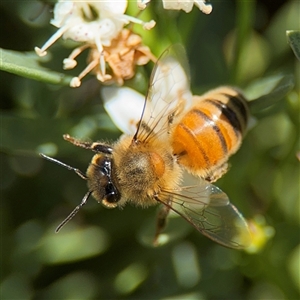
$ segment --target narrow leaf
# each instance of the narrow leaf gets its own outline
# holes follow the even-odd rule
[[[55,84],[65,85],[69,85],[72,77],[61,73],[50,70],[44,67],[39,64],[39,57],[33,52],[24,52],[24,53],[0,48],[0,70],[1,70],[21,76],[44,82]]]
[[[249,103],[251,114],[255,114],[268,107],[276,103],[285,97],[285,96],[294,86],[294,82],[293,78],[295,78],[291,75],[286,75],[278,78],[278,77],[271,81],[269,80],[268,84],[270,85],[271,89],[264,94],[253,100]],[[268,88],[267,86],[266,89]]]
[[[300,60],[300,31],[290,30],[285,32],[287,36],[288,42],[294,53],[298,60]]]

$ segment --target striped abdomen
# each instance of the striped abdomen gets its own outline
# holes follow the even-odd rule
[[[178,163],[185,167],[194,174],[202,177],[210,181],[215,181],[225,173],[227,169],[227,161],[229,157],[237,151],[240,146],[243,136],[246,130],[248,119],[248,105],[243,95],[238,91],[231,87],[221,87],[207,93],[202,96],[194,96],[194,105],[182,118],[179,123],[175,126],[171,133],[171,137],[173,152],[178,158]]]

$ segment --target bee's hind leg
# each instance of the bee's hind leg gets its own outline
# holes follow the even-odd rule
[[[163,205],[160,209],[157,216],[156,225],[156,229],[155,236],[153,241],[153,245],[156,246],[160,245],[159,244],[159,237],[164,228],[166,227],[167,217],[169,213],[170,209],[170,207]]]
[[[219,179],[228,171],[229,167],[228,163],[225,163],[220,166],[216,168],[207,175],[204,179],[209,182],[212,183],[218,180]]]

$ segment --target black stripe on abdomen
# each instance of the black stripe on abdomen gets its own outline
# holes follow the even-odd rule
[[[206,99],[205,102],[207,102],[211,104],[221,111],[221,112],[226,118],[230,124],[233,128],[236,136],[240,136],[240,135],[242,131],[242,127],[238,118],[235,111],[234,111],[229,107],[225,104],[219,100],[211,99]]]
[[[244,98],[241,94],[236,95],[238,96],[233,96],[229,94],[223,93],[224,96],[228,97],[230,105],[231,104],[232,104],[232,108],[237,111],[238,114],[241,115],[242,119],[244,122],[244,124],[241,124],[244,130],[248,121],[248,112],[247,108],[245,104],[246,100]]]
[[[208,116],[200,110],[196,108],[193,108],[190,113],[194,113],[205,120],[205,122],[209,123],[210,125],[217,135],[219,139],[222,149],[225,155],[228,151],[228,149],[226,141],[218,125]]]

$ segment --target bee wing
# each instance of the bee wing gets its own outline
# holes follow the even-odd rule
[[[135,137],[141,140],[149,136],[149,128],[151,133],[158,133],[166,132],[169,127],[171,118],[175,118],[184,111],[188,110],[192,103],[192,95],[190,89],[190,84],[187,58],[183,47],[177,44],[170,47],[165,50],[156,63],[151,75],[149,83],[149,87],[147,92],[143,111]]]
[[[215,186],[197,178],[190,179],[189,177],[188,184],[190,184],[183,187],[178,191],[170,193],[171,195],[171,199],[170,204],[163,203],[190,223],[201,233],[216,242],[226,247],[240,249],[244,248],[250,245],[251,241],[251,237],[247,223],[241,214],[234,205],[231,204],[229,198],[222,190]]]

